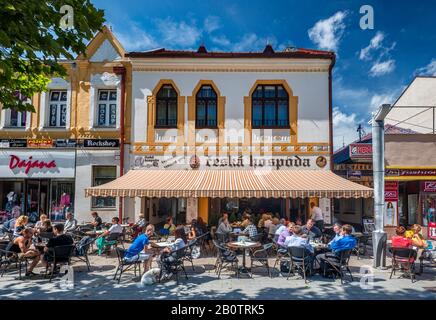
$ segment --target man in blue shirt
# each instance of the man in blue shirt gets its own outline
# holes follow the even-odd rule
[[[328,260],[336,263],[339,261],[341,252],[344,250],[350,249],[352,250],[356,245],[356,239],[351,234],[353,229],[351,225],[345,224],[342,228],[340,235],[342,236],[328,244],[333,253],[329,253],[321,254],[317,255],[316,259],[322,263],[322,260]],[[322,270],[322,265],[321,268]]]
[[[148,271],[151,265],[152,259],[152,255],[145,252],[151,250],[151,246],[149,242],[150,237],[153,235],[155,229],[153,224],[149,224],[145,229],[144,233],[140,234],[134,241],[127,250],[125,254],[124,261],[128,262],[137,261],[144,261],[144,272]]]
[[[341,231],[342,233],[342,227],[339,223],[335,223],[333,229],[335,233],[335,235],[333,239],[328,243],[328,247],[329,246],[334,242],[342,238]]]

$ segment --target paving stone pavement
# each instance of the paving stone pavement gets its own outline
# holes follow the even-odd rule
[[[436,268],[426,268],[424,274],[417,276],[417,281],[413,283],[409,279],[401,278],[398,274],[389,280],[390,270],[373,270],[374,277],[372,282],[365,281],[366,277],[359,274],[361,265],[372,266],[372,260],[368,258],[358,259],[354,256],[349,260],[354,279],[352,283],[348,275],[345,285],[341,285],[340,279],[329,279],[316,275],[312,276],[306,285],[299,275],[286,279],[286,275],[281,275],[277,269],[273,272],[273,278],[269,278],[266,269],[261,268],[254,270],[254,275],[252,279],[244,275],[239,279],[233,276],[235,272],[224,270],[219,280],[213,269],[215,257],[201,258],[195,260],[193,271],[189,264],[185,264],[188,275],[187,281],[182,275],[178,286],[175,279],[151,285],[141,286],[139,277],[134,278],[133,271],[123,274],[120,285],[112,279],[117,265],[117,259],[113,257],[104,257],[91,255],[90,259],[92,266],[91,272],[88,272],[83,262],[77,262],[73,263],[74,275],[74,287],[65,287],[61,277],[54,278],[52,282],[38,275],[31,279],[18,280],[18,273],[12,270],[6,273],[0,280],[0,299],[60,299],[64,300],[109,299],[119,300],[132,299],[154,299],[158,300],[175,299],[194,299],[198,300],[209,299],[233,299],[237,300],[256,299],[289,299],[293,300],[304,299],[354,299],[358,300],[379,299],[425,299],[436,300]],[[39,273],[43,268],[36,268],[34,272]],[[269,264],[273,265],[274,259]]]

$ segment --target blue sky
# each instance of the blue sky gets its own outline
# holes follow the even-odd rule
[[[337,62],[334,70],[333,93],[334,119],[334,143],[337,148],[358,138],[356,128],[359,123],[363,124],[369,133],[368,122],[371,112],[383,103],[392,103],[416,75],[436,75],[436,1],[424,0],[415,2],[386,0],[373,1],[333,0],[316,1],[312,0],[253,0],[249,1],[209,0],[141,0],[92,0],[98,8],[104,9],[107,21],[128,52],[164,47],[170,49],[197,49],[200,43],[204,43],[209,51],[261,51],[267,42],[271,42],[275,50],[281,50],[288,46],[332,50],[337,53]],[[359,8],[366,3],[374,8],[374,30],[363,30],[358,26],[361,16]]]

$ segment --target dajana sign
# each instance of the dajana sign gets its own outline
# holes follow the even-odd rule
[[[46,162],[41,160],[33,160],[33,156],[29,156],[27,160],[21,158],[15,155],[10,155],[10,157],[9,168],[12,170],[16,168],[23,169],[25,174],[28,174],[31,169],[33,168],[37,168],[41,169],[45,168],[49,169],[58,167],[57,166],[55,160],[51,160],[50,162]]]

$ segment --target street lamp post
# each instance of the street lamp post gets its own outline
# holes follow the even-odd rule
[[[386,267],[386,248],[387,234],[384,230],[384,173],[384,120],[391,108],[389,104],[384,104],[379,108],[378,112],[374,114],[371,122],[372,128],[373,160],[374,197],[374,209],[375,229],[373,232],[373,252],[374,260],[373,265],[375,268]]]

